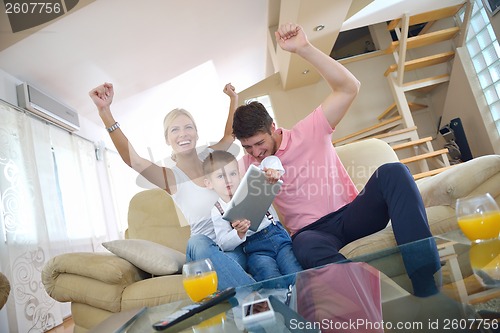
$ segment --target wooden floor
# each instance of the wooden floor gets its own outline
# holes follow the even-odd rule
[[[46,332],[47,333],[73,333],[74,327],[74,323],[72,318],[70,317],[64,320],[62,324]]]

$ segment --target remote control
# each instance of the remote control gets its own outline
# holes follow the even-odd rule
[[[197,303],[186,306],[175,312],[169,315],[163,319],[157,322],[152,325],[154,329],[159,331],[164,330],[202,311],[226,300],[235,295],[235,288],[229,288],[224,290],[213,293]]]

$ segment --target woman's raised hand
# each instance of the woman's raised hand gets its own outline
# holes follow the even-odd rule
[[[237,96],[237,93],[235,91],[235,87],[230,83],[229,83],[224,86],[223,92],[231,98],[233,98]]]
[[[89,92],[89,95],[99,110],[103,109],[104,108],[109,108],[112,102],[114,94],[113,85],[110,83],[105,83],[93,89]]]

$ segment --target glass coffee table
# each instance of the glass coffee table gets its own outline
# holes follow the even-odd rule
[[[473,245],[457,231],[354,258],[346,262],[331,264],[236,289],[236,295],[227,302],[220,303],[170,328],[160,332],[361,332],[500,332],[500,240],[481,246]],[[91,331],[123,332],[130,333],[157,332],[151,325],[190,304],[189,299],[168,304],[113,315]],[[441,266],[432,277],[432,282],[421,280],[417,282],[411,280],[406,272],[414,263],[425,266],[426,258],[422,258],[421,249],[430,246],[438,246]],[[254,323],[250,329],[243,324],[243,304],[260,298],[271,298],[274,309],[273,319]],[[428,283],[438,287],[438,292],[426,297],[418,297],[413,294],[413,283]]]

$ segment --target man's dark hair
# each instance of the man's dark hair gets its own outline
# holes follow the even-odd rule
[[[271,134],[271,127],[273,120],[263,105],[258,102],[254,101],[244,105],[242,105],[237,108],[234,114],[234,118],[232,127],[234,136],[238,139],[245,139],[253,136],[256,134],[261,132]]]

